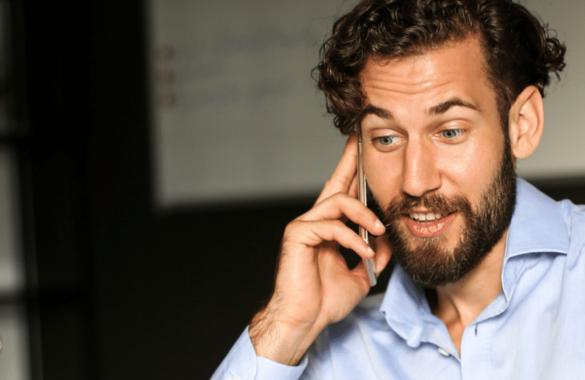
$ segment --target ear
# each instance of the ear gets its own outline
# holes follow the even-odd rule
[[[540,142],[544,128],[544,107],[542,97],[538,89],[534,86],[527,86],[517,98],[510,110],[509,117],[509,134],[512,152],[513,156],[518,159],[523,159],[529,157],[536,149]]]

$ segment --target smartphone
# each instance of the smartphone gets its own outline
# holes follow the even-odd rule
[[[363,155],[362,136],[361,129],[358,125],[357,129],[358,149],[358,197],[359,201],[367,207],[367,184],[363,166]],[[375,286],[377,282],[377,278],[373,266],[371,259],[364,259],[364,263],[370,284],[370,286]],[[369,240],[368,231],[363,227],[359,225],[359,233],[363,240],[369,245]]]

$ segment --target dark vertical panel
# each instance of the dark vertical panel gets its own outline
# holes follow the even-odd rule
[[[44,380],[85,379],[91,378],[92,339],[91,318],[91,274],[88,248],[90,243],[85,208],[87,105],[87,71],[88,13],[84,3],[24,1],[23,14],[28,100],[27,104],[31,135],[20,143],[24,175],[23,185],[28,184],[31,190],[22,192],[31,196],[28,203],[31,226],[27,231],[34,231],[34,246],[28,249],[35,252],[37,287],[32,295],[36,299],[40,329],[40,340],[42,356],[42,372]]]
[[[106,0],[91,2],[91,23],[90,84],[89,169],[90,173],[89,194],[92,226],[96,295],[96,311],[100,374],[102,379],[154,378],[161,375],[158,368],[164,368],[167,355],[156,333],[158,327],[163,323],[156,318],[161,308],[160,302],[149,283],[159,283],[167,279],[147,269],[153,261],[163,264],[168,256],[164,253],[157,254],[155,242],[158,237],[150,207],[150,183],[148,157],[147,105],[143,13],[142,1],[131,0],[122,2]]]
[[[91,72],[90,85],[91,99],[88,154],[88,170],[90,177],[88,188],[92,226],[100,376],[105,379],[143,378],[208,379],[270,290],[279,242],[286,223],[306,210],[311,202],[279,206],[245,205],[205,211],[186,210],[168,215],[155,213],[152,207],[145,61],[144,8],[140,1],[115,2],[111,1],[92,2]]]

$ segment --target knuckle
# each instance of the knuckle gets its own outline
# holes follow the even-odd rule
[[[298,230],[299,226],[302,222],[299,220],[296,219],[290,222],[289,222],[285,228],[284,236],[294,234],[294,232]]]
[[[328,205],[328,207],[339,207],[339,205],[344,194],[343,192],[339,191],[330,195],[324,199],[319,203],[319,205],[324,204],[324,205]]]
[[[351,180],[350,178],[344,175],[340,175],[335,178],[335,179],[338,185],[342,187],[344,187],[348,186]]]
[[[331,223],[333,228],[338,230],[340,229],[344,229],[346,227],[344,223],[342,221],[338,220],[332,220]]]
[[[338,191],[331,196],[331,198],[333,198],[338,202],[344,202],[349,196],[348,194],[342,191]]]

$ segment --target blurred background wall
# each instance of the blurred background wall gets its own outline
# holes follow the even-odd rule
[[[0,379],[208,379],[258,308],[269,297],[280,238],[287,223],[308,209],[340,157],[344,139],[334,130],[310,78],[319,46],[334,18],[353,3],[335,0],[287,2],[283,1],[89,0],[84,2],[0,0],[0,303]],[[529,0],[528,7],[538,12],[568,45],[568,64],[560,83],[552,86],[546,99],[547,126],[543,142],[534,157],[520,163],[520,173],[556,199],[568,198],[585,204],[585,156],[580,145],[585,136],[585,59],[584,25],[578,21],[585,3],[578,0]],[[373,292],[383,291],[389,276],[387,272]]]

